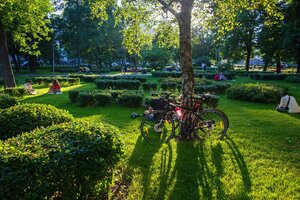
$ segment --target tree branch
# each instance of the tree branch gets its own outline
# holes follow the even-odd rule
[[[163,0],[157,0],[162,6],[170,12],[177,18],[178,17],[178,13],[173,9],[169,6],[171,5],[173,1],[172,1],[168,4]]]

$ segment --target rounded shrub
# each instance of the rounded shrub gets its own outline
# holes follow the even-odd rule
[[[121,94],[118,98],[119,105],[120,104],[126,106],[132,107],[136,107],[140,106],[143,101],[143,97],[142,94],[132,92],[128,92],[128,93]]]
[[[119,131],[114,127],[100,123],[94,124],[86,122],[70,122],[51,126],[45,129],[35,129],[35,130],[4,141],[0,141],[0,167],[1,171],[0,186],[0,196],[4,199],[98,199],[106,196],[109,185],[111,183],[113,170],[123,155],[122,144],[119,138]]]
[[[69,99],[72,103],[76,103],[78,99],[79,93],[79,91],[74,90],[70,90],[69,93]]]
[[[8,108],[10,107],[18,104],[18,102],[17,98],[7,95],[2,94],[4,95],[0,95],[0,108],[3,109]]]
[[[258,84],[244,84],[231,86],[230,88],[226,90],[227,96],[228,98],[233,99],[249,101],[265,103],[275,103],[279,101],[282,93],[286,90],[277,86],[276,86],[264,84],[260,84],[256,83]]]
[[[38,104],[20,104],[22,105],[17,105],[0,111],[0,139],[6,139],[17,135],[24,132],[30,131],[38,127],[46,127],[55,124],[72,121],[74,117],[66,111],[55,107],[50,105]]]

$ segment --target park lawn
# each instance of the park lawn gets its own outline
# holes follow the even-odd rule
[[[39,88],[41,94],[25,97],[22,102],[51,104],[67,110],[77,118],[82,118],[91,121],[108,123],[118,127],[121,131],[125,147],[125,157],[117,168],[111,195],[111,199],[241,199],[300,199],[300,115],[275,112],[276,104],[264,104],[233,100],[227,99],[225,95],[221,95],[218,108],[222,110],[229,116],[230,124],[227,137],[223,141],[185,142],[177,142],[173,140],[166,144],[151,144],[144,141],[140,135],[139,128],[141,118],[131,119],[129,115],[133,112],[143,113],[144,107],[132,108],[118,106],[92,107],[82,108],[68,101],[68,90],[75,89],[96,89],[95,84],[80,84],[82,85],[63,88],[63,95],[46,95],[47,88]],[[281,81],[267,83],[284,85],[290,88],[290,92],[300,101],[299,85]],[[237,78],[231,83],[236,84],[250,82],[258,82],[245,78]]]

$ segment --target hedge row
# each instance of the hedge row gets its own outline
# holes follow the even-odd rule
[[[208,93],[213,94],[218,94],[225,93],[226,89],[232,86],[231,85],[230,83],[216,83],[218,84],[204,85],[196,85],[195,88],[195,93],[198,94]]]
[[[298,83],[300,83],[300,76],[288,76],[286,80],[289,82]]]
[[[65,86],[78,85],[80,84],[80,78],[76,78],[62,77],[35,77],[31,79],[33,82],[38,84],[41,85],[47,86],[52,83],[54,79],[56,79],[60,82],[61,86]]]
[[[2,89],[0,90],[0,94],[6,94],[10,96],[17,97],[23,97],[26,93],[27,95],[27,90],[26,92],[25,88],[21,87],[23,88],[10,88]]]
[[[267,103],[278,103],[281,97],[281,95],[285,90],[285,89],[275,86],[263,84],[257,84],[249,84],[235,85],[226,90],[228,98],[233,99],[249,101]]]
[[[195,87],[195,93],[198,94],[209,93],[213,94],[217,94],[224,93],[226,89],[230,87],[232,85],[229,83],[217,83],[208,85],[196,84]],[[180,92],[182,88],[181,84],[179,84],[175,82],[161,82],[160,84],[160,88],[165,91],[174,91],[178,90]]]
[[[1,199],[107,199],[107,191],[111,182],[113,170],[123,154],[122,144],[119,138],[119,130],[111,126],[105,125],[101,123],[94,124],[86,122],[71,122],[58,125],[54,125],[45,129],[36,129],[23,135],[0,142],[0,167],[1,171],[0,180],[0,193]]]
[[[287,75],[285,74],[269,74],[263,73],[259,73],[257,74],[251,74],[248,76],[252,79],[257,80],[282,80],[286,79]]]
[[[16,97],[10,96],[5,94],[1,94],[0,97],[0,109],[10,108],[9,107],[19,104],[18,103],[18,101]]]
[[[141,82],[137,80],[127,80],[123,79],[117,80],[112,80],[108,79],[108,80],[97,79],[96,81],[95,79],[95,83],[99,89],[123,89],[134,90],[138,90],[141,84]]]
[[[106,79],[113,80],[118,80],[122,79],[127,80],[137,80],[141,82],[141,83],[145,83],[147,80],[148,79],[144,77],[134,76],[120,75],[122,76],[102,76],[98,79],[104,79],[108,80]]]
[[[152,90],[156,90],[157,88],[157,83],[142,83],[142,86],[143,90],[148,91]]]
[[[46,127],[55,124],[72,121],[73,117],[67,111],[55,108],[54,106],[41,104],[21,104],[19,105],[13,106],[3,110],[0,110],[0,139],[6,139],[27,131],[30,131],[38,127]]]
[[[82,107],[91,106],[91,107],[98,106],[102,106],[110,104],[116,102],[120,104],[121,105],[133,107],[136,106],[140,106],[143,100],[143,96],[140,92],[136,91],[130,91],[118,90],[110,91],[112,90],[100,91],[80,91],[72,90],[70,91],[69,92],[69,97],[70,101],[74,103],[78,103],[78,105]]]

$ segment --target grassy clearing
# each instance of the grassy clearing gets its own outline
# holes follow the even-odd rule
[[[275,111],[276,105],[229,100],[225,96],[221,96],[219,106],[229,117],[230,123],[228,134],[224,141],[186,142],[177,142],[173,140],[166,144],[159,145],[149,144],[142,139],[139,130],[141,118],[131,119],[129,115],[133,112],[143,113],[144,108],[131,108],[116,106],[111,106],[91,108],[82,108],[69,102],[67,91],[73,89],[97,89],[93,84],[81,84],[83,85],[63,88],[63,95],[46,95],[47,88],[38,88],[41,94],[25,97],[21,102],[30,102],[51,104],[67,110],[77,118],[84,118],[92,121],[109,123],[121,129],[126,155],[118,169],[115,182],[114,191],[111,195],[113,199],[222,199],[300,199],[300,114],[292,115]],[[300,101],[299,85],[281,81],[271,82],[267,83],[283,85],[289,88],[291,93]],[[233,84],[256,82],[247,78],[238,78]]]

